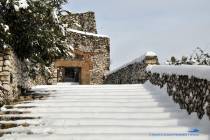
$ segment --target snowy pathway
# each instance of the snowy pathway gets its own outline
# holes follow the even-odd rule
[[[29,111],[32,113],[16,115],[14,116],[29,117],[40,117],[40,119],[28,120],[16,120],[15,123],[23,124],[24,122],[31,125],[28,127],[21,127],[23,126],[3,130],[2,132],[12,132],[12,134],[5,134],[0,139],[9,140],[79,140],[170,140],[209,140],[208,135],[210,132],[210,124],[206,117],[201,122],[195,115],[188,116],[186,112],[179,109],[177,105],[173,103],[165,92],[153,87],[148,83],[144,85],[110,85],[88,86],[84,86],[64,84],[60,84],[52,86],[38,86],[32,89],[38,93],[46,94],[50,93],[50,97],[45,100],[38,100],[22,104],[16,105],[16,108],[6,110],[25,111]],[[14,123],[14,121],[4,121],[4,123]],[[13,116],[8,114],[7,116]]]

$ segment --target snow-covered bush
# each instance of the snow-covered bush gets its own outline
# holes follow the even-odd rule
[[[178,59],[173,56],[172,56],[170,60],[167,61],[167,64],[172,65],[183,65],[181,64],[190,65],[210,65],[210,54],[207,52],[198,47],[197,47],[189,57],[185,56],[184,57],[183,55],[181,59]]]

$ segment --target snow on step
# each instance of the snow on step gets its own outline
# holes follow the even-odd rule
[[[171,114],[169,113],[60,113],[55,115],[55,113],[35,113],[37,114],[21,115],[16,115],[17,116],[22,117],[20,116],[27,117],[40,117],[38,116],[46,117],[50,119],[74,119],[87,118],[104,119],[108,118],[110,119],[114,118],[112,119],[167,119],[171,118],[171,116],[182,118],[184,117],[184,115],[180,115],[176,113]],[[3,115],[8,117],[15,116],[13,115]]]
[[[107,126],[114,126],[112,125],[119,126],[140,126],[144,127],[155,126],[159,127],[164,126],[177,126],[179,122],[179,120],[177,119],[162,119],[164,120],[158,119],[143,120],[141,119],[96,119],[90,118],[92,119],[67,119],[69,120],[63,119],[53,119],[53,121],[49,119],[45,120],[34,121],[28,120],[19,120],[15,122],[18,124],[29,123],[33,125],[43,124],[43,125],[48,122],[51,122],[49,123],[48,123],[48,127],[69,126],[75,126],[79,124],[80,124],[80,126],[94,125],[96,126],[100,125]],[[5,121],[2,123],[12,123],[12,121]],[[183,119],[183,121],[186,121],[186,119]]]
[[[28,127],[20,127],[3,130],[3,132],[13,132],[10,134],[5,134],[1,139],[16,140],[33,140],[37,139],[48,140],[107,140],[107,139],[114,140],[166,140],[170,139],[189,140],[209,140],[209,132],[210,128],[209,121],[205,118],[201,121],[197,119],[194,115],[188,116],[186,112],[179,109],[177,105],[170,100],[167,94],[160,90],[155,89],[148,84],[144,85],[101,85],[87,86],[74,85],[63,83],[59,83],[58,85],[46,86],[37,86],[32,89],[37,93],[46,94],[50,94],[50,97],[45,100],[39,100],[27,102],[23,104],[15,105],[15,108],[5,109],[9,111],[30,111],[30,114],[21,114],[17,115],[13,114],[4,115],[0,115],[6,117],[41,117],[41,119],[8,121],[0,121],[0,123],[12,123],[21,124],[26,123],[31,125]],[[175,136],[179,134],[189,134],[188,131],[195,127],[201,131],[196,134],[198,135],[180,136]],[[151,134],[171,134],[171,136],[155,136]]]
[[[15,139],[6,139],[9,140],[38,140],[36,139],[45,140],[167,140],[170,138],[168,137],[149,137],[144,135],[138,134],[119,134],[121,135],[113,134],[109,134],[103,135],[105,134],[101,134],[93,135],[95,134],[89,135],[82,134],[76,135],[67,135],[49,134],[36,134],[35,136],[34,134],[32,138],[30,135],[16,135]],[[187,136],[182,137],[178,137],[178,140],[197,140],[201,139],[204,140],[208,140],[208,136],[204,135],[199,135],[199,137],[195,136],[191,136],[185,137]],[[173,140],[177,140],[177,136],[171,136],[170,139]]]

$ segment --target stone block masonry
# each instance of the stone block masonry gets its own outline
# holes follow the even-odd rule
[[[90,70],[90,84],[103,84],[104,81],[103,80],[104,74],[109,71],[110,61],[110,41],[108,37],[104,37],[89,35],[79,33],[70,31],[69,33],[68,31],[68,36],[69,42],[74,42],[75,48],[76,49],[77,49],[84,52],[91,52],[92,54],[91,58],[90,59],[92,63],[92,67]]]
[[[97,34],[96,23],[95,17],[95,13],[94,12],[78,13],[70,13],[70,11],[67,15],[60,17],[62,18],[62,22],[69,28],[81,31],[88,32],[92,33]]]
[[[17,68],[18,70],[18,62],[14,60],[16,58],[12,55],[12,51],[9,49],[5,49],[7,50],[2,50],[0,53],[0,84],[1,88],[0,99],[0,105],[4,104],[13,100],[17,97],[19,93],[18,91],[18,87],[17,85],[19,76],[18,78],[17,74],[19,72],[13,69]]]
[[[66,76],[64,71],[68,68],[78,68],[82,71],[79,72],[79,83],[82,84],[103,84],[104,81],[104,77],[105,73],[109,71],[110,63],[110,40],[108,36],[97,34],[97,32],[95,16],[94,12],[79,13],[73,14],[69,12],[67,15],[61,17],[61,19],[64,24],[66,28],[67,33],[66,33],[69,44],[74,47],[74,51],[75,57],[71,58],[62,58],[57,60],[56,63],[57,68],[59,71],[59,73],[64,73],[56,79],[65,82],[64,78],[65,79],[78,79],[73,77],[71,78],[67,76]]]
[[[11,103],[18,98],[19,95],[25,91],[30,89],[32,85],[41,84],[46,84],[46,83],[43,79],[45,78],[44,77],[40,75],[35,78],[36,79],[31,79],[29,75],[29,66],[27,66],[25,62],[19,60],[15,54],[11,49],[0,50],[0,106],[4,105],[5,104],[9,104]]]

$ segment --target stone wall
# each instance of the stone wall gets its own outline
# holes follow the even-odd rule
[[[104,76],[107,71],[109,71],[110,63],[110,41],[109,37],[102,35],[97,34],[97,32],[95,16],[94,12],[79,13],[75,13],[75,14],[69,12],[68,14],[62,17],[61,18],[62,22],[66,25],[67,30],[68,42],[76,49],[85,53],[90,53],[92,54],[90,60],[91,65],[90,68],[86,68],[86,73],[87,77],[83,79],[90,79],[90,84],[103,84]],[[79,59],[76,58],[72,58],[74,59],[69,59],[69,61],[74,61]],[[81,60],[81,62],[84,61],[88,61],[86,60]],[[79,60],[78,63],[80,63]]]
[[[25,89],[30,88],[30,83],[28,77],[28,73],[23,71],[25,68],[23,62],[19,61],[15,55],[10,49],[5,49],[7,50],[2,50],[0,54],[0,83],[1,89],[0,98],[0,106],[7,103],[11,102],[17,98],[21,92],[22,89]]]
[[[205,79],[200,79],[195,77],[191,77],[187,75],[177,75],[173,74],[173,75],[154,73],[148,72],[149,78],[148,78],[151,83],[158,86],[162,88],[162,87],[166,86],[167,87],[167,91],[169,96],[172,96],[174,101],[179,104],[181,109],[186,109],[189,114],[193,113],[191,112],[196,112],[198,117],[198,118],[202,118],[204,114],[208,115],[210,120],[210,82]]]
[[[61,17],[62,22],[69,28],[82,31],[86,32],[95,33],[96,35],[97,31],[96,26],[95,16],[94,12],[78,13],[72,13],[68,12],[70,13],[66,15]]]
[[[158,60],[157,56],[143,56],[143,59],[141,61],[128,64],[106,75],[104,84],[134,84],[143,83],[147,80],[147,76],[146,69],[147,65],[149,65],[158,64]]]
[[[69,42],[72,42],[75,49],[86,52],[91,52],[92,54],[91,58],[90,59],[92,63],[92,68],[90,71],[90,78],[91,76],[90,84],[103,84],[104,81],[103,80],[104,75],[108,70],[109,72],[110,62],[110,39],[107,37],[93,35],[85,34],[74,32],[68,32],[68,36]]]
[[[0,106],[11,103],[17,99],[20,94],[23,94],[28,90],[34,85],[41,84],[47,84],[46,78],[40,74],[35,77],[34,79],[30,78],[29,73],[29,66],[26,62],[20,61],[11,49],[0,50]]]

